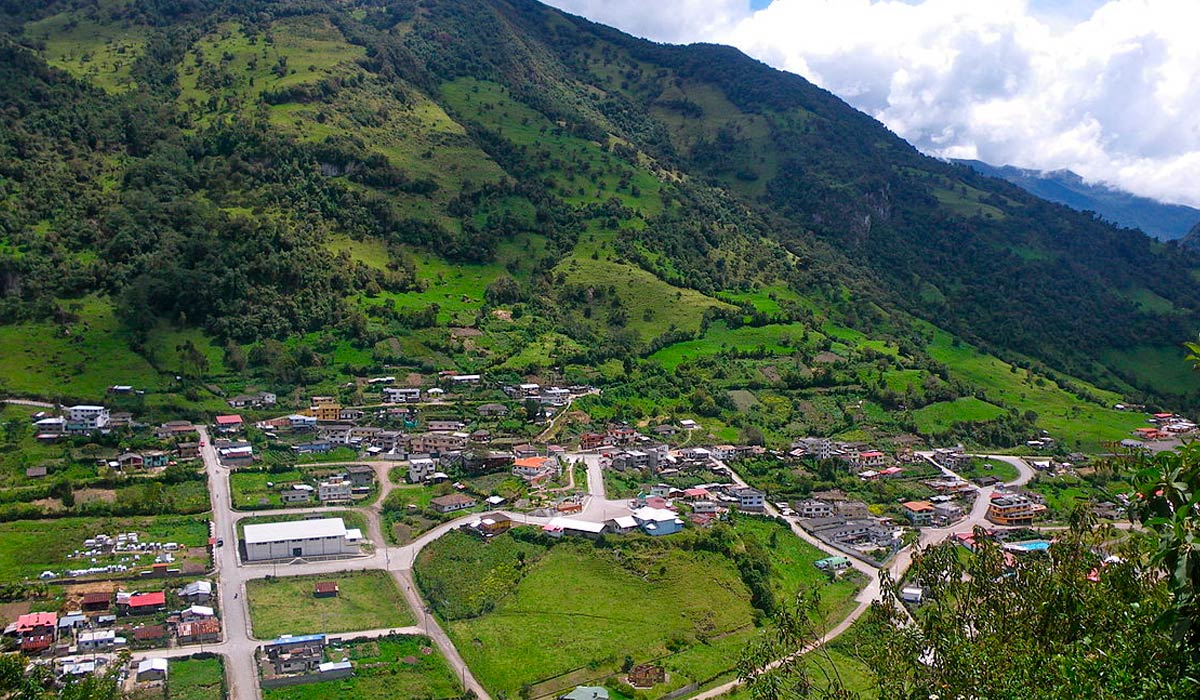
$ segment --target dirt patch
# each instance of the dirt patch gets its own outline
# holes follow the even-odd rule
[[[815,356],[814,362],[822,364],[839,364],[843,363],[847,360],[841,356],[829,351],[824,351]]]
[[[420,387],[423,383],[423,376],[419,373],[408,373],[405,378],[405,384],[410,387]]]
[[[30,612],[31,607],[31,603],[27,601],[16,602],[0,604],[0,623],[5,625],[16,620],[19,616]]]
[[[116,499],[116,491],[111,489],[81,489],[74,492],[77,503],[100,502],[113,503]]]
[[[512,315],[511,311],[503,309],[496,309],[492,311],[492,314],[495,318],[506,321],[512,321]]]
[[[469,327],[452,327],[450,330],[451,335],[457,338],[478,337],[483,334],[481,330]]]
[[[764,378],[773,383],[779,383],[782,379],[781,375],[777,368],[773,365],[767,365],[758,369]]]

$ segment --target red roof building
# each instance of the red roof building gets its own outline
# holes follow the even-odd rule
[[[49,649],[53,642],[53,636],[48,634],[42,634],[38,635],[33,635],[22,637],[20,647],[22,652],[29,653],[36,653]]]
[[[131,611],[148,611],[165,607],[166,601],[164,592],[160,591],[156,592],[134,595],[129,598],[128,604]]]
[[[18,617],[15,630],[18,634],[22,635],[42,633],[46,632],[53,633],[57,625],[58,614],[54,612],[36,612],[22,615]]]
[[[216,424],[221,427],[233,427],[242,425],[243,421],[242,417],[239,415],[218,415],[215,419]]]

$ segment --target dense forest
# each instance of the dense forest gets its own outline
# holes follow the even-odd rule
[[[1193,401],[1195,387],[1151,381],[1129,358],[1175,346],[1194,332],[1200,304],[1193,254],[1031,196],[1013,185],[920,154],[875,121],[797,76],[774,70],[726,47],[654,45],[527,0],[252,0],[61,0],[0,3],[0,323],[88,324],[89,299],[110,305],[133,352],[144,352],[162,328],[199,328],[230,365],[274,366],[274,381],[302,382],[304,365],[324,362],[295,341],[316,334],[369,349],[406,331],[456,323],[487,329],[495,309],[514,310],[544,332],[566,337],[559,361],[629,360],[694,336],[707,322],[811,322],[815,315],[916,346],[918,318],[996,354],[1153,400]],[[434,293],[436,261],[503,268],[479,295]],[[726,296],[784,287],[802,300],[769,317]],[[676,296],[676,309],[638,307],[636,278]],[[405,358],[445,365],[428,343]],[[454,303],[468,296],[478,313],[447,318]],[[368,244],[385,252],[373,258],[359,252]],[[678,315],[692,300],[699,313]]]

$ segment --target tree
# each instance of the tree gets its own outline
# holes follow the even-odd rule
[[[542,414],[541,404],[535,399],[531,398],[526,398],[522,405],[528,422],[533,422],[539,419]]]

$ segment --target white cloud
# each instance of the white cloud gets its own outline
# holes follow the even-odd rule
[[[1200,44],[1193,38],[1200,21],[1200,2],[1177,0],[908,0],[778,0],[754,13],[745,0],[552,0],[552,4],[649,38],[666,41],[716,41],[730,44],[777,67],[799,73],[877,118],[926,153],[950,157],[976,157],[989,162],[1043,169],[1069,168],[1094,181],[1103,181],[1145,196],[1200,206]]]

